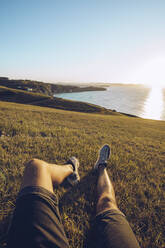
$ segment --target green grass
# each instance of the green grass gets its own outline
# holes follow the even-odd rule
[[[60,186],[56,191],[60,199],[60,206],[62,218],[67,236],[71,247],[78,248],[85,246],[86,238],[90,225],[90,221],[94,214],[96,177],[91,171],[96,160],[99,147],[106,143],[110,144],[112,148],[112,155],[108,165],[108,172],[114,184],[119,207],[126,215],[128,220],[136,235],[141,247],[159,248],[163,248],[165,245],[163,238],[163,225],[164,223],[161,204],[165,196],[164,186],[165,140],[165,125],[163,121],[155,121],[123,116],[90,114],[73,112],[20,104],[0,102],[0,207],[0,246],[5,248],[7,227],[10,220],[10,216],[15,206],[15,201],[20,185],[24,168],[24,163],[33,157],[42,159],[52,163],[64,164],[70,156],[75,156],[79,158],[80,162],[80,174],[82,181],[78,187],[68,189]]]

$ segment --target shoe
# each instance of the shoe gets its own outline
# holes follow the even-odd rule
[[[71,164],[73,167],[73,173],[68,176],[67,179],[68,183],[72,185],[73,186],[77,184],[80,180],[79,171],[78,173],[79,164],[79,160],[75,157],[71,157],[67,162],[67,164]]]
[[[107,160],[109,159],[110,155],[110,146],[106,144],[107,145],[105,145],[100,149],[98,158],[94,167],[94,170],[98,170],[101,166],[102,167],[106,168],[107,166]]]

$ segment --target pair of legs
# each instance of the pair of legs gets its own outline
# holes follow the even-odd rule
[[[9,231],[8,240],[8,248],[15,247],[60,247],[64,248],[69,246],[65,233],[63,229],[58,208],[53,190],[56,185],[60,185],[63,181],[73,173],[73,168],[72,164],[61,165],[51,164],[41,160],[33,159],[26,166],[24,173],[21,189],[16,205],[16,209],[13,216],[13,220]],[[98,168],[97,194],[96,217],[95,231],[93,239],[94,243],[94,247],[103,247],[107,248],[112,247],[116,248],[119,247],[135,248],[139,247],[135,237],[124,216],[119,210],[117,206],[113,187],[108,175],[105,167]]]
[[[54,193],[54,187],[60,185],[65,179],[66,178],[73,173],[73,168],[71,164],[62,165],[50,164],[44,161],[38,159],[34,159],[27,163],[25,170],[22,183],[21,188],[22,189],[29,186],[37,186],[42,187],[51,192]],[[106,170],[106,168],[101,168],[98,170],[97,193],[97,197],[96,214],[109,209],[118,209],[117,207],[114,190],[111,182]]]

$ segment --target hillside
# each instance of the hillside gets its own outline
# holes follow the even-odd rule
[[[1,207],[0,214],[0,247],[5,247],[7,230],[15,204],[16,196],[19,190],[24,168],[24,163],[33,157],[42,159],[52,163],[64,164],[70,156],[75,156],[79,158],[80,162],[80,175],[82,180],[78,186],[73,188],[60,187],[55,191],[58,195],[60,199],[60,207],[62,218],[67,236],[71,247],[76,248],[86,247],[86,239],[89,231],[91,220],[94,216],[96,177],[92,170],[94,164],[97,158],[97,153],[100,146],[106,143],[110,144],[112,151],[111,159],[108,164],[108,172],[114,184],[119,207],[126,215],[142,248],[161,248],[165,247],[165,243],[163,238],[164,224],[162,209],[162,203],[165,197],[164,185],[165,143],[165,126],[163,121],[154,121],[137,118],[130,118],[126,116],[91,114],[66,111],[43,107],[5,102],[0,102],[0,203]]]
[[[3,101],[19,103],[41,106],[59,109],[75,111],[82,112],[100,113],[107,114],[120,115],[120,114],[116,112],[111,110],[106,110],[108,109],[99,106],[82,102],[67,100],[55,97],[52,97],[37,93],[27,92],[22,90],[18,90],[0,86],[0,100]]]
[[[27,80],[11,80],[8,78],[4,77],[0,77],[0,86],[8,87],[9,88],[18,89],[26,91],[34,92],[35,93],[39,93],[47,95],[52,96],[55,94],[62,93],[75,92],[94,91],[102,91],[107,90],[103,87],[93,86],[77,87],[79,86],[70,85],[56,84],[45,83],[37,81]]]

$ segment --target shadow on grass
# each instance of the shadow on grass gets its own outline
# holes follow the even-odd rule
[[[89,247],[91,247],[92,228],[93,220],[95,216],[96,212],[95,211],[97,197],[96,192],[97,176],[96,172],[92,170],[86,176],[81,179],[80,183],[70,188],[67,191],[60,199],[59,205],[60,211],[61,213],[65,212],[67,206],[72,206],[72,210],[74,214],[80,215],[82,213],[81,212],[89,217],[88,222],[89,220],[89,228],[85,227],[85,232],[84,234],[85,238],[83,242],[83,246],[84,248]],[[62,185],[64,188],[68,188],[69,186],[66,180]],[[84,200],[83,205],[80,199],[82,196]]]

